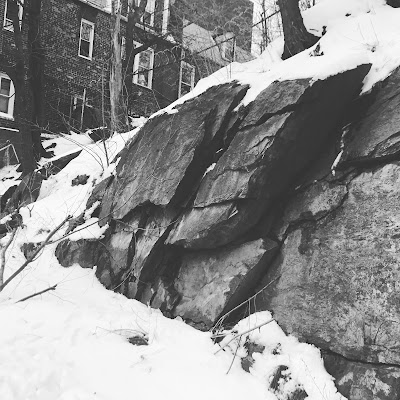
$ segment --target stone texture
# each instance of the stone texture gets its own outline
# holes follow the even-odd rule
[[[268,208],[289,186],[298,175],[318,156],[348,104],[359,89],[362,80],[370,66],[362,66],[356,69],[307,86],[304,80],[291,82],[291,87],[295,92],[285,92],[286,83],[272,85],[267,91],[271,97],[279,99],[277,104],[267,101],[263,113],[260,105],[262,101],[257,98],[244,121],[239,132],[235,136],[227,149],[217,162],[215,168],[203,177],[194,202],[194,207],[183,215],[176,228],[171,233],[167,242],[189,248],[209,248],[227,244],[239,237],[255,225],[261,216]],[[245,200],[252,200],[252,204],[239,207],[237,203]],[[246,125],[246,121],[251,124],[261,123],[257,126]],[[236,209],[234,220],[231,210]],[[220,237],[217,242],[214,237]],[[220,217],[215,218],[216,212]],[[262,99],[266,96],[263,92]]]
[[[99,245],[98,241],[85,240],[71,241],[67,239],[62,241],[57,245],[55,253],[56,257],[61,265],[64,267],[69,267],[75,264],[79,264],[83,268],[92,268],[96,265],[97,255]]]
[[[86,209],[89,209],[95,202],[103,200],[105,193],[107,189],[110,185],[114,177],[115,176],[111,175],[97,184],[94,188],[88,200],[86,205]]]
[[[309,79],[298,79],[300,80],[295,80],[279,82],[279,81],[274,82],[265,89],[257,96],[257,100],[251,104],[249,112],[245,117],[243,125],[248,126],[257,125],[272,115],[285,112],[291,109],[302,101],[304,101],[303,95],[310,85]]]
[[[193,208],[183,213],[179,220],[172,230],[166,242],[168,244],[173,244],[192,249],[210,249],[222,246],[230,242],[242,233],[244,233],[256,223],[262,214],[263,208],[258,206],[254,200],[246,200],[239,202],[228,202],[209,206],[206,208]]]
[[[130,296],[134,296],[140,298],[148,283],[151,284],[157,275],[157,266],[161,260],[165,238],[169,231],[171,225],[177,215],[176,210],[170,208],[152,207],[152,211],[149,212],[149,216],[144,224],[137,231],[134,244],[135,252],[129,264],[129,281],[135,283],[136,287],[136,291],[131,291]]]
[[[400,367],[390,366],[375,364],[365,364],[353,361],[347,360],[337,355],[331,354],[323,354],[326,371],[336,378],[336,386],[341,394],[351,400],[373,400],[377,399],[384,400],[392,400],[400,398]]]
[[[131,210],[142,204],[149,203],[164,206],[168,205],[174,197],[178,200],[187,196],[187,186],[191,187],[196,180],[201,177],[208,165],[214,153],[221,145],[223,138],[223,132],[222,128],[229,118],[229,112],[239,103],[248,88],[235,83],[231,83],[211,88],[200,96],[189,101],[180,106],[177,113],[171,114],[163,114],[153,118],[140,130],[140,136],[123,156],[118,166],[118,179],[112,187],[113,194],[112,206],[114,218],[118,219],[122,218]]]
[[[307,189],[295,194],[291,199],[285,210],[283,215],[279,222],[277,231],[275,233],[279,240],[283,240],[286,232],[290,226],[294,226],[306,221],[315,221],[324,217],[336,209],[339,208],[347,196],[347,189],[346,184],[336,183],[331,183],[323,181],[316,182]]]
[[[256,308],[272,310],[279,324],[287,331],[306,341],[331,350],[348,358],[368,362],[392,364],[400,364],[400,356],[398,339],[400,332],[400,297],[399,293],[400,271],[398,267],[400,260],[400,204],[398,200],[400,193],[400,165],[388,164],[374,171],[361,173],[348,184],[348,196],[343,205],[319,221],[305,223],[289,234],[279,257],[265,278],[264,283],[282,275],[261,297]]]
[[[276,254],[277,246],[275,242],[259,239],[259,240],[243,244],[234,248],[230,248],[223,251],[219,251],[190,254],[183,257],[182,265],[175,281],[175,289],[180,294],[181,299],[174,310],[174,315],[179,315],[196,323],[202,323],[209,328],[223,312],[229,310],[245,300],[250,288],[260,277],[270,259]]]
[[[375,159],[391,157],[400,154],[400,67],[381,85],[381,89],[377,91],[376,98],[358,123],[354,124],[354,126],[346,136],[346,148],[342,159],[342,163],[347,163],[364,161],[368,159]]]

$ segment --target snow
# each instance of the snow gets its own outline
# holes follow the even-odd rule
[[[364,64],[372,64],[371,70],[364,80],[362,93],[368,93],[376,83],[383,80],[400,65],[400,10],[387,6],[385,0],[322,0],[315,6],[303,12],[304,22],[308,30],[315,35],[321,36],[325,25],[327,31],[320,39],[316,45],[284,61],[280,57],[283,51],[283,38],[278,38],[256,59],[246,63],[233,63],[219,70],[213,74],[199,81],[193,90],[156,114],[172,111],[177,106],[206,91],[209,87],[233,81],[251,86],[240,105],[247,105],[256,98],[259,93],[275,81],[290,80],[308,78],[312,81],[322,80],[328,77]],[[318,45],[323,55],[318,56],[311,56]]]
[[[73,153],[78,150],[84,148],[85,146],[93,143],[92,139],[88,135],[71,132],[71,134],[60,134],[56,137],[48,140],[43,141],[43,146],[46,150],[49,146],[53,146],[48,150],[54,152],[54,157],[49,159],[42,159],[42,164],[53,160],[59,157],[59,156]]]
[[[63,226],[37,258],[0,293],[0,400],[107,400],[141,398],[150,400],[223,399],[282,400],[299,387],[304,388],[310,400],[339,400],[344,399],[336,390],[332,377],[325,371],[319,350],[312,345],[301,343],[293,336],[286,336],[275,321],[233,340],[223,351],[217,351],[232,339],[236,332],[245,332],[270,319],[269,312],[257,313],[243,320],[218,345],[213,342],[211,333],[197,331],[179,319],[167,319],[158,311],[106,289],[96,280],[95,269],[84,269],[77,265],[62,269],[54,255],[55,247],[64,238],[67,226]],[[212,85],[235,80],[251,86],[242,104],[248,104],[273,81],[300,78],[321,79],[364,63],[372,63],[372,68],[364,82],[363,92],[370,90],[376,82],[385,78],[400,64],[400,9],[389,8],[380,0],[324,0],[303,14],[309,31],[322,34],[323,26],[328,30],[318,43],[324,55],[312,57],[316,46],[283,62],[279,59],[284,45],[282,39],[276,39],[258,59],[245,64],[234,63],[199,82],[194,90],[162,112],[177,112],[175,106],[199,94]],[[114,160],[121,149],[137,132],[139,128],[125,134],[114,136],[104,143],[94,143],[86,135],[67,135],[47,141],[46,145],[55,144],[53,160],[81,149],[81,153],[60,172],[44,181],[37,201],[19,210],[24,222],[6,254],[5,279],[26,261],[21,249],[22,244],[43,242],[52,230],[69,215],[75,218],[84,213],[84,224],[68,236],[71,240],[100,238],[104,231],[92,215],[95,206],[85,211],[85,205],[96,183],[114,173],[116,162],[107,165],[107,159]],[[254,353],[254,363],[247,373],[241,367],[241,358],[245,356],[245,339],[265,346],[264,353]],[[20,176],[12,167],[0,169],[0,195]],[[289,379],[280,381],[279,390],[270,390],[269,385],[276,370],[281,365],[286,366],[285,376]],[[127,339],[136,335],[147,338],[149,346],[134,346]],[[72,180],[82,174],[90,175],[87,184],[72,186]],[[17,301],[57,284],[55,289],[21,302]],[[10,239],[8,234],[0,242],[3,246]]]
[[[9,165],[11,166],[7,166],[0,169],[0,196],[4,194],[10,187],[19,184],[20,180],[18,179],[22,173],[18,172],[17,173],[18,165]]]

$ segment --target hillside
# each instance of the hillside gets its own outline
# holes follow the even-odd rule
[[[258,399],[285,400],[394,399],[400,397],[400,360],[397,353],[400,316],[398,293],[399,237],[398,202],[400,177],[398,136],[400,125],[397,109],[400,99],[400,11],[378,0],[324,0],[303,14],[307,29],[322,38],[313,48],[281,62],[282,40],[278,39],[257,59],[246,64],[234,63],[198,83],[194,90],[132,131],[95,143],[86,135],[64,136],[46,143],[54,146],[55,158],[41,161],[40,170],[21,183],[15,166],[0,170],[2,248],[8,246],[5,256],[5,287],[0,293],[0,400],[145,399]],[[24,204],[17,217],[10,214],[16,195],[6,204],[11,188],[19,183]],[[10,283],[6,280],[34,255],[33,259]],[[14,233],[15,218],[23,219]]]

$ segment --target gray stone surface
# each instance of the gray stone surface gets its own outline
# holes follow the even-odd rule
[[[306,223],[289,234],[279,257],[265,278],[266,282],[281,274],[280,279],[260,297],[258,308],[272,310],[279,324],[288,332],[294,334],[302,339],[333,351],[351,359],[367,362],[400,364],[400,356],[398,339],[400,332],[400,216],[400,165],[388,164],[374,171],[361,173],[348,184],[348,197],[344,204],[319,221]],[[310,198],[310,207],[314,201]]]
[[[135,141],[119,162],[118,169],[118,181],[112,186],[113,194],[112,203],[113,217],[117,219],[122,218],[131,210],[142,204],[149,203],[164,206],[168,205],[174,197],[186,197],[187,186],[191,187],[202,174],[207,166],[208,159],[216,151],[223,134],[221,127],[228,122],[230,110],[235,107],[245,94],[247,87],[241,86],[235,83],[231,83],[211,88],[200,96],[189,101],[178,107],[178,113],[163,114],[153,118],[141,129],[139,139]]]
[[[266,105],[268,112],[262,115],[260,105],[264,99],[265,91],[260,94],[262,100],[257,99],[251,104],[248,116],[254,114],[249,120],[244,122],[225,153],[219,158],[214,169],[203,177],[194,202],[194,207],[184,214],[170,235],[168,242],[178,244],[187,248],[210,248],[226,244],[238,238],[256,224],[263,213],[267,211],[272,202],[281,196],[299,174],[317,158],[336,126],[347,106],[359,90],[362,79],[369,70],[369,66],[362,66],[356,69],[307,85],[304,80],[290,82],[290,86],[293,92],[283,90],[288,83],[276,83],[267,90],[272,99],[276,97],[279,101],[275,108],[267,100]],[[251,207],[240,204],[243,200],[252,201]],[[248,122],[261,123],[257,126],[248,126]],[[237,209],[233,220],[231,210]]]
[[[333,354],[323,354],[326,371],[336,378],[336,385],[340,393],[350,400],[392,400],[400,398],[400,367],[387,365],[371,364],[365,364],[354,361],[350,361]]]
[[[355,124],[346,137],[346,147],[342,162],[350,162],[361,161],[367,159],[377,159],[385,157],[389,157],[400,153],[400,67],[380,86],[382,86],[376,95],[376,99],[372,103],[365,114],[359,122]]]
[[[230,309],[246,299],[249,290],[265,271],[265,267],[270,259],[276,254],[277,246],[275,242],[260,239],[239,246],[221,251],[215,251],[192,254],[183,257],[182,265],[175,283],[175,289],[180,294],[181,299],[174,310],[174,315],[179,315],[194,322],[201,323],[210,328],[222,312]]]

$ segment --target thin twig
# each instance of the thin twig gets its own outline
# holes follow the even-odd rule
[[[240,337],[234,354],[232,361],[228,370],[226,374],[230,374],[229,373],[232,367],[237,354],[238,350],[240,346],[241,340],[242,338]]]
[[[3,285],[3,282],[5,266],[5,258],[6,252],[8,248],[11,244],[15,236],[17,229],[16,227],[12,232],[12,233],[8,241],[5,245],[1,250],[0,257],[0,286],[2,289]]]
[[[236,334],[232,339],[227,342],[227,343],[220,347],[220,348],[217,352],[213,353],[216,354],[220,351],[222,350],[234,340],[237,338],[242,336],[248,333],[272,322],[276,320],[273,318],[256,326],[245,331],[241,333]]]
[[[31,263],[40,252],[49,242],[51,238],[56,232],[60,230],[63,225],[69,220],[73,217],[71,216],[67,216],[58,226],[51,231],[45,240],[37,249],[23,264],[23,265],[14,272],[0,287],[0,293],[4,288],[7,284],[8,284],[19,274]]]
[[[57,288],[57,284],[54,285],[43,290],[35,293],[31,295],[25,297],[17,301],[17,303],[25,301],[29,299],[40,295],[46,292],[54,290]]]
[[[257,295],[259,294],[271,285],[281,277],[281,274],[280,274],[262,288],[253,295],[232,309],[220,317],[212,329],[211,328],[212,331],[218,328],[218,326],[222,325],[223,321],[233,312],[249,301],[256,298]]]

